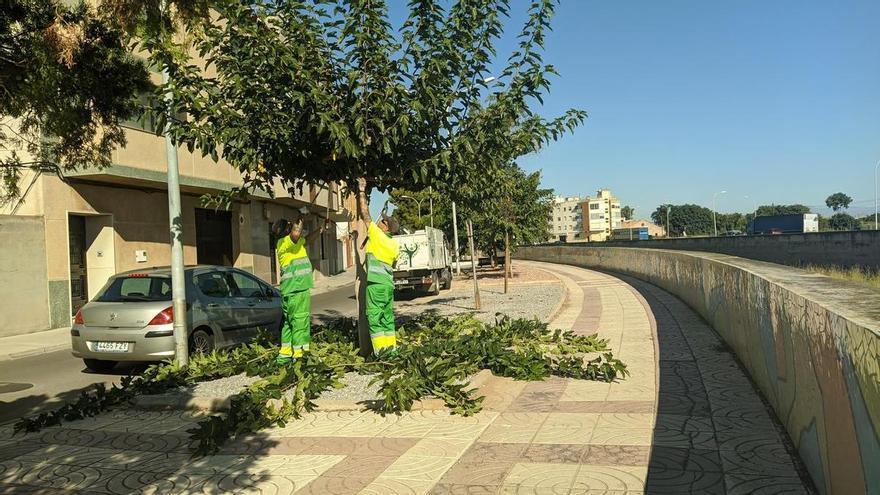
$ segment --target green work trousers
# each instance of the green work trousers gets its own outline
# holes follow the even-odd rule
[[[283,364],[301,356],[308,351],[311,337],[310,290],[306,289],[283,294],[283,308],[284,318],[281,333],[281,345],[277,361]]]
[[[393,284],[381,283],[368,283],[366,291],[366,310],[374,355],[383,350],[396,348],[395,318],[393,308],[393,302],[394,288]]]

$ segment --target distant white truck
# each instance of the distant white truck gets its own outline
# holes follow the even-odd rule
[[[426,226],[424,230],[394,236],[399,245],[400,251],[394,269],[394,277],[395,289],[402,291],[412,290],[437,295],[441,289],[445,290],[451,288],[452,281],[451,254],[444,234],[441,230]]]

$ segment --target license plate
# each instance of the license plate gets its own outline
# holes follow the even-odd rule
[[[408,284],[408,280],[404,279],[398,279],[394,281],[395,286],[396,285],[406,285]]]
[[[128,352],[130,343],[126,342],[95,342],[94,349],[98,352]]]

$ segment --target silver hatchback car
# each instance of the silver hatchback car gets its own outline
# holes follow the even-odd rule
[[[83,359],[87,368],[100,372],[109,371],[118,361],[159,361],[174,358],[173,318],[170,268],[164,267],[120,273],[111,278],[94,299],[80,309],[71,328],[72,354]],[[203,265],[185,268],[187,311],[186,318],[191,352],[203,352],[252,340],[261,328],[277,333],[282,321],[281,295],[278,290],[247,272],[235,268]]]

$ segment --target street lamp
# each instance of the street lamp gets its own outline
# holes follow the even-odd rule
[[[757,204],[756,200],[752,199],[751,201],[753,204],[753,226],[755,221],[757,217]],[[751,199],[750,196],[746,195],[743,197],[748,200]]]
[[[669,238],[671,237],[670,222],[670,213],[672,206],[672,204],[667,204],[665,205],[666,213],[666,237]]]
[[[400,198],[409,199],[414,201],[417,203],[418,213],[418,218],[421,223],[421,200],[419,200],[413,197],[406,195],[402,195],[398,197]]]
[[[713,220],[714,236],[717,237],[717,229],[716,208],[716,200],[718,195],[721,194],[725,194],[727,193],[726,189],[725,191],[716,192],[713,196]]]

